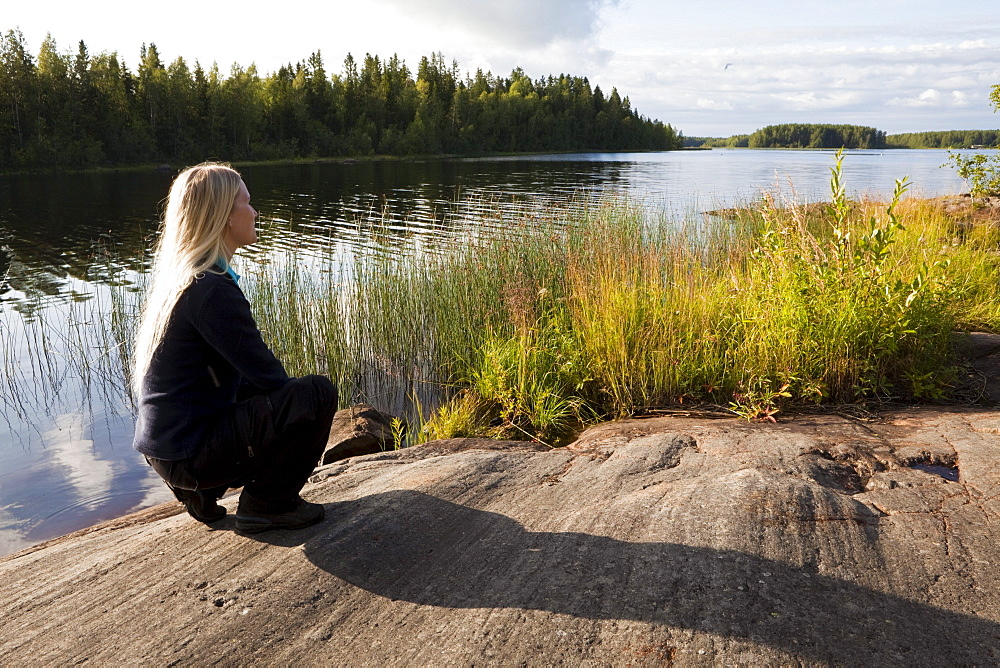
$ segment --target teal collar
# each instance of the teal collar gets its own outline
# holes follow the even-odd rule
[[[241,276],[237,274],[231,266],[224,257],[220,257],[217,263],[218,266],[223,269],[226,274],[236,283],[238,284],[240,280]]]

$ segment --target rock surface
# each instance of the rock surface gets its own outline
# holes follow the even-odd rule
[[[391,417],[366,404],[360,404],[339,411],[335,414],[327,447],[321,459],[322,464],[328,464],[352,457],[395,449],[395,441]],[[405,435],[405,430],[401,430],[400,436]]]
[[[210,529],[179,513],[179,504],[165,504],[0,559],[0,665],[64,665],[91,662],[97,665],[534,665],[1000,665],[1000,412],[989,409],[910,409],[867,422],[835,415],[801,416],[775,426],[699,416],[624,421],[595,427],[568,448],[555,450],[524,443],[463,439],[359,457],[319,468],[303,495],[326,505],[327,520],[306,530],[241,536],[229,517]]]
[[[1000,197],[993,196],[972,198],[969,192],[961,195],[951,195],[935,198],[933,201],[939,204],[947,215],[960,222],[974,224],[1000,224]]]
[[[1000,404],[1000,335],[980,332],[974,332],[965,334],[955,334],[954,348],[967,362],[968,375],[962,383],[971,394],[970,399],[975,402],[990,405]]]

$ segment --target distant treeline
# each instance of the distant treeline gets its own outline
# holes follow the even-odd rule
[[[940,131],[893,134],[886,137],[888,146],[894,148],[970,148],[974,147],[993,148],[1000,145],[1000,130],[954,130],[952,131]]]
[[[684,137],[684,147],[728,148],[748,148],[750,135],[744,134],[742,135],[735,135],[728,137],[715,138],[711,137]]]
[[[936,131],[894,134],[888,135],[873,128],[848,125],[776,125],[763,128],[750,135],[745,134],[719,138],[707,137],[683,137],[684,147],[745,148],[767,148],[774,147],[797,148],[978,148],[992,148],[1000,146],[1000,130],[970,130]]]
[[[19,31],[9,30],[0,40],[0,171],[42,167],[66,168],[173,161],[196,161],[209,157],[236,160],[372,154],[425,154],[583,150],[668,150],[682,147],[683,137],[667,124],[640,115],[614,88],[608,95],[584,78],[566,75],[532,80],[518,67],[507,78],[480,71],[461,77],[456,63],[447,66],[441,53],[422,58],[415,74],[397,56],[384,60],[367,54],[360,64],[348,54],[341,73],[329,77],[319,50],[303,61],[262,77],[253,64],[246,68],[234,64],[226,77],[214,65],[207,71],[196,61],[192,69],[181,56],[165,66],[155,45],[143,46],[135,74],[115,52],[91,56],[82,40],[75,55],[60,53],[54,40],[48,36],[34,59]]]
[[[884,132],[871,127],[850,125],[808,124],[783,124],[764,127],[749,135],[736,135],[726,138],[685,138],[685,146],[699,146],[729,148],[747,147],[752,148],[885,148],[887,139]]]

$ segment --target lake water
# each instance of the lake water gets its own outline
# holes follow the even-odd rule
[[[57,342],[60,323],[96,316],[114,296],[108,285],[134,282],[145,267],[145,254],[173,174],[156,170],[0,177],[0,350],[7,376],[0,390],[0,555],[173,497],[131,447],[133,415],[124,398],[102,391],[98,369],[114,369],[114,364],[68,369],[32,353],[45,346],[75,346],[82,351],[93,350],[100,341]],[[242,171],[261,217],[261,240],[248,255],[248,262],[292,250],[301,256],[330,245],[349,256],[369,238],[358,230],[375,217],[402,243],[426,235],[446,236],[461,244],[463,220],[479,206],[521,207],[598,197],[607,193],[624,193],[677,219],[756,198],[766,189],[800,202],[828,199],[832,151],[718,150],[628,154],[608,153],[420,161],[329,163],[247,167]],[[845,181],[851,195],[889,196],[897,178],[911,177],[911,197],[961,193],[966,187],[951,168],[940,168],[949,156],[944,151],[900,150],[896,151],[849,151],[844,164]]]

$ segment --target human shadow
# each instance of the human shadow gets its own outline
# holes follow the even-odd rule
[[[770,646],[806,659],[840,664],[949,665],[995,665],[1000,659],[1000,623],[878,591],[815,571],[745,553],[661,542],[635,543],[576,532],[532,532],[502,514],[473,509],[415,491],[399,490],[327,505],[327,519],[303,541],[306,556],[319,568],[380,597],[445,608],[512,608],[553,612],[593,620],[626,619],[714,634]]]

